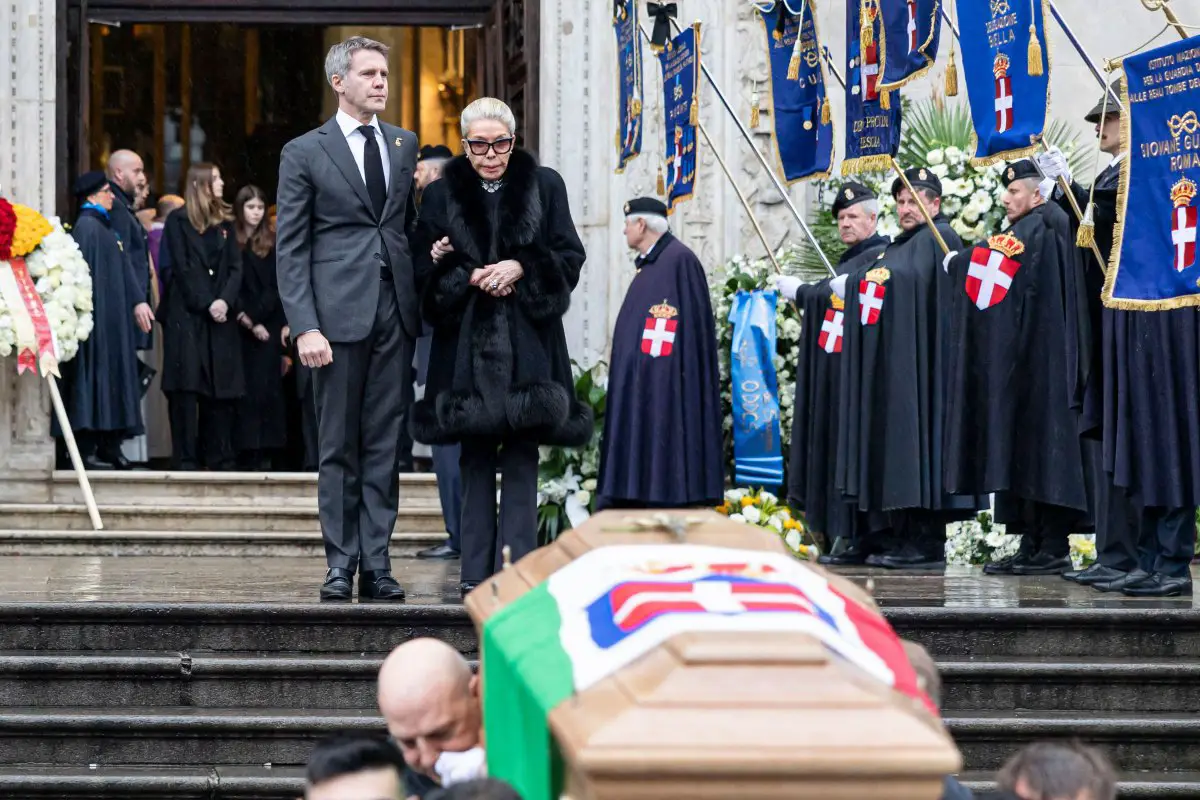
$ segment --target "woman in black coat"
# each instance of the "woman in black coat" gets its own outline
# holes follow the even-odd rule
[[[245,392],[239,328],[231,310],[236,304],[242,280],[242,259],[228,204],[222,200],[223,183],[219,170],[210,164],[197,164],[188,171],[185,208],[169,216],[163,233],[163,246],[169,249],[172,271],[160,312],[164,346],[162,387],[168,398],[173,444],[173,462],[176,469],[196,469],[200,463],[210,469],[234,469],[236,464],[232,441],[236,402]]]
[[[590,407],[577,399],[562,321],[586,256],[572,220],[563,178],[515,146],[515,119],[509,107],[497,99],[485,98],[473,102],[462,114],[463,141],[467,154],[448,161],[441,179],[426,187],[413,240],[425,320],[434,328],[424,399],[413,406],[411,429],[414,440],[430,444],[461,443],[462,515],[461,588],[464,594],[498,570],[506,544],[514,561],[536,548],[538,445],[583,446],[592,437],[594,424]],[[502,473],[502,494],[497,525],[496,468]]]
[[[243,278],[235,316],[241,328],[241,340],[246,392],[238,404],[234,442],[242,467],[254,470],[270,468],[272,455],[284,448],[287,440],[287,416],[282,369],[281,333],[285,323],[277,286],[274,234],[266,217],[266,195],[257,186],[245,186],[236,195],[234,206],[238,244],[242,252]]]

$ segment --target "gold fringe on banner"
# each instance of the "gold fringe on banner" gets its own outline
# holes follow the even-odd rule
[[[958,96],[959,91],[958,74],[953,45],[945,72],[945,96],[952,97]]]
[[[1028,60],[1028,67],[1027,71],[1030,76],[1043,76],[1044,70],[1042,48],[1037,36],[1035,25],[1031,23],[1029,31],[1030,37],[1027,56]]]
[[[842,176],[850,176],[865,172],[883,172],[891,169],[892,159],[891,155],[872,155],[843,161],[841,171]]]
[[[1076,243],[1077,247],[1084,248],[1091,248],[1095,243],[1095,230],[1093,209],[1094,204],[1089,202],[1086,208],[1078,229]]]
[[[692,126],[697,126],[699,123],[699,106],[698,97],[694,96],[690,104],[689,123]]]
[[[752,95],[749,128],[756,129],[760,127],[760,122],[761,110],[759,93],[755,90]]]
[[[831,109],[828,95],[824,97],[821,109],[821,125],[828,125],[831,121]]]
[[[860,43],[865,58],[865,52],[874,42],[874,36],[873,25],[869,11],[869,0],[861,0],[860,9]]]

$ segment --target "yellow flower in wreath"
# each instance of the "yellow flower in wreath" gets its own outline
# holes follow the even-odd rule
[[[756,499],[748,495],[741,498],[741,503],[742,507],[748,507],[756,504]]]
[[[45,237],[53,231],[53,227],[45,217],[35,210],[29,207],[13,203],[12,208],[16,217],[16,224],[11,251],[13,257],[25,257],[34,251]]]

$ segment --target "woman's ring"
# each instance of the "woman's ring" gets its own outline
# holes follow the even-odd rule
[[[499,285],[498,281],[496,280],[492,280],[490,284],[490,289],[494,290],[498,289]]]

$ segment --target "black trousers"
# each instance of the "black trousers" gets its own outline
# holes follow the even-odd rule
[[[361,341],[348,343],[332,342],[333,362],[312,372],[316,409],[319,454],[318,475],[318,505],[328,567],[367,571],[390,570],[389,545],[397,518],[399,499],[397,456],[401,433],[412,398],[412,383],[407,378],[413,343],[401,326],[396,296],[391,284],[381,283],[375,319],[369,335]]]
[[[482,582],[501,568],[504,545],[509,546],[513,563],[537,547],[537,505],[538,447],[536,443],[522,440],[467,439],[461,443],[460,472],[462,484],[461,557],[461,579],[465,582]],[[501,473],[501,494],[499,516],[497,520],[496,473]]]
[[[1069,537],[1081,514],[1078,510],[1013,496],[1007,493],[996,493],[996,521],[1005,524],[1008,534],[1022,534],[1021,551],[1028,554],[1043,552],[1056,557],[1068,555],[1070,550]]]
[[[440,503],[443,514],[444,522],[449,538],[447,545],[461,553],[462,489],[459,464],[461,457],[461,449],[459,445],[431,445],[433,467],[437,481]]]
[[[236,456],[233,446],[233,429],[236,417],[236,401],[216,399],[190,392],[168,392],[168,412],[173,444],[173,468],[178,469],[194,469],[201,465],[210,470],[230,470],[236,468]]]
[[[1143,507],[1141,514],[1137,544],[1138,566],[1147,572],[1164,574],[1173,577],[1187,576],[1195,551],[1196,538],[1195,507],[1172,508],[1164,507]]]

